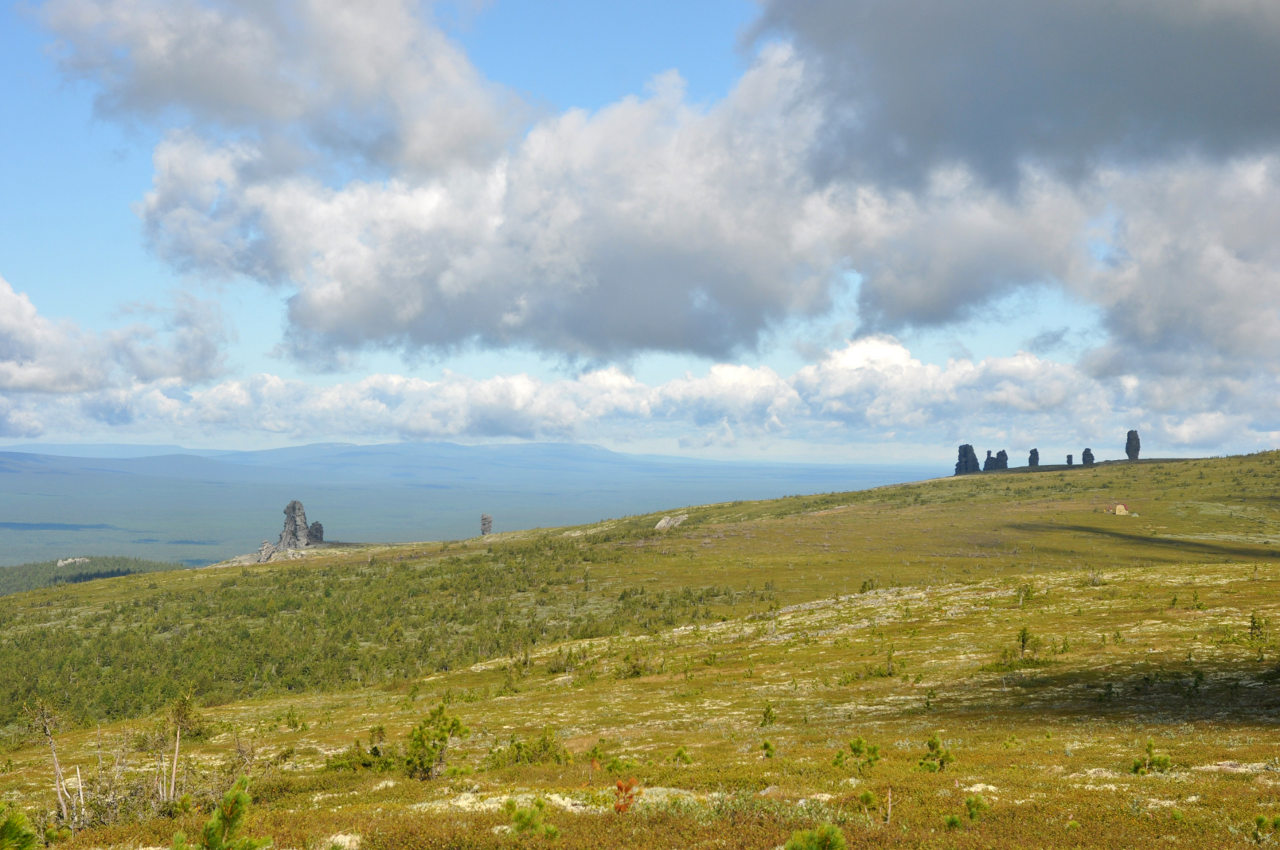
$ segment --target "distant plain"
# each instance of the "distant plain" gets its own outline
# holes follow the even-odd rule
[[[0,566],[91,555],[128,556],[200,566],[256,550],[263,540],[275,541],[283,524],[283,507],[294,498],[303,502],[310,520],[322,522],[329,540],[393,542],[464,539],[478,534],[480,513],[493,514],[495,531],[584,523],[688,505],[857,489],[923,479],[948,472],[938,465],[836,465],[699,461],[673,457],[631,455],[576,445],[469,446],[430,443],[374,445],[321,444],[255,452],[188,452],[177,447],[71,446],[0,449]]]

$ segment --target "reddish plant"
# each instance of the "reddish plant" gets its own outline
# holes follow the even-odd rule
[[[642,792],[635,777],[632,777],[625,781],[620,780],[616,781],[614,812],[624,813],[630,810]]]

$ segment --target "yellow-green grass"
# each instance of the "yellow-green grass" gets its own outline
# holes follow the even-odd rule
[[[262,573],[402,558],[416,562],[516,545],[573,539],[593,594],[712,585],[757,593],[715,603],[714,618],[578,641],[532,645],[519,654],[375,687],[259,699],[202,708],[210,734],[186,747],[185,781],[191,788],[215,787],[236,750],[251,750],[256,804],[248,828],[284,847],[329,847],[334,835],[359,835],[362,847],[525,846],[547,840],[509,834],[502,800],[544,798],[561,847],[780,846],[795,829],[836,822],[853,846],[1023,847],[1036,846],[1132,847],[1157,841],[1195,847],[1280,842],[1271,820],[1280,814],[1280,650],[1271,623],[1280,624],[1279,526],[1272,495],[1279,459],[1270,455],[949,479],[852,494],[689,509],[686,524],[663,535],[651,533],[657,515],[482,541],[325,554],[294,564],[249,567]],[[449,763],[467,774],[417,783],[396,772],[326,772],[324,760],[381,724],[395,743],[442,698],[473,732],[451,750]],[[218,569],[103,581],[16,597],[27,609],[45,606],[51,621],[136,593],[156,592],[188,582],[216,593]],[[36,813],[53,807],[49,751],[30,739],[7,755],[0,793]],[[179,827],[193,833],[204,816],[195,813],[88,831],[69,840],[68,847],[160,845]],[[549,727],[578,756],[570,763],[484,769],[484,754],[514,736],[528,740]],[[59,734],[62,764],[96,772],[97,754],[158,722],[145,718]],[[856,736],[880,747],[880,761],[864,770],[832,760]],[[614,782],[634,776],[644,790],[631,812],[614,813]],[[919,767],[934,733],[955,758],[938,773]],[[1166,772],[1133,773],[1149,741],[1172,762]],[[980,795],[990,808],[970,821],[965,800]],[[136,771],[149,770],[144,753],[129,754]],[[1139,516],[1108,513],[1119,501]]]

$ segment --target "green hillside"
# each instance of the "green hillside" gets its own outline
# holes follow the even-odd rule
[[[181,569],[183,565],[170,562],[160,562],[120,556],[92,556],[25,564],[7,567],[0,566],[0,596],[8,595],[38,588],[64,584],[70,584],[124,575]]]
[[[1131,846],[1158,841],[1208,847],[1280,841],[1278,644],[1271,623],[1280,623],[1280,511],[1275,494],[1280,454],[1143,463],[951,478],[860,492],[671,510],[688,518],[675,530],[655,531],[660,514],[472,541],[321,551],[299,561],[146,574],[69,584],[0,598],[0,664],[20,674],[0,680],[0,792],[38,820],[59,821],[48,741],[30,729],[28,706],[47,705],[63,724],[54,739],[64,771],[80,767],[89,801],[65,847],[164,845],[179,827],[194,835],[236,773],[248,773],[256,802],[246,828],[281,847],[608,846],[780,847],[794,831],[832,823],[852,846]],[[405,773],[410,731],[439,704],[469,728],[425,782]],[[199,718],[183,736],[173,802],[155,789],[173,748],[171,708],[189,694]],[[541,820],[560,832],[553,840],[529,825]]]

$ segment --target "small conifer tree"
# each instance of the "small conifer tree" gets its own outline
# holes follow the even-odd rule
[[[204,828],[199,844],[188,844],[185,834],[181,831],[175,834],[171,850],[260,850],[271,845],[270,839],[255,839],[247,837],[237,837],[251,802],[248,792],[248,777],[241,776],[226,793]]]
[[[410,778],[428,780],[438,775],[444,767],[448,747],[451,739],[466,737],[470,732],[456,716],[445,713],[445,706],[442,701],[410,733],[405,756],[405,771]]]
[[[811,830],[801,830],[794,832],[785,845],[783,850],[845,850],[848,846],[847,841],[842,831],[835,824],[825,823]]]
[[[24,813],[17,809],[0,806],[0,850],[34,850],[37,846],[37,837]]]

